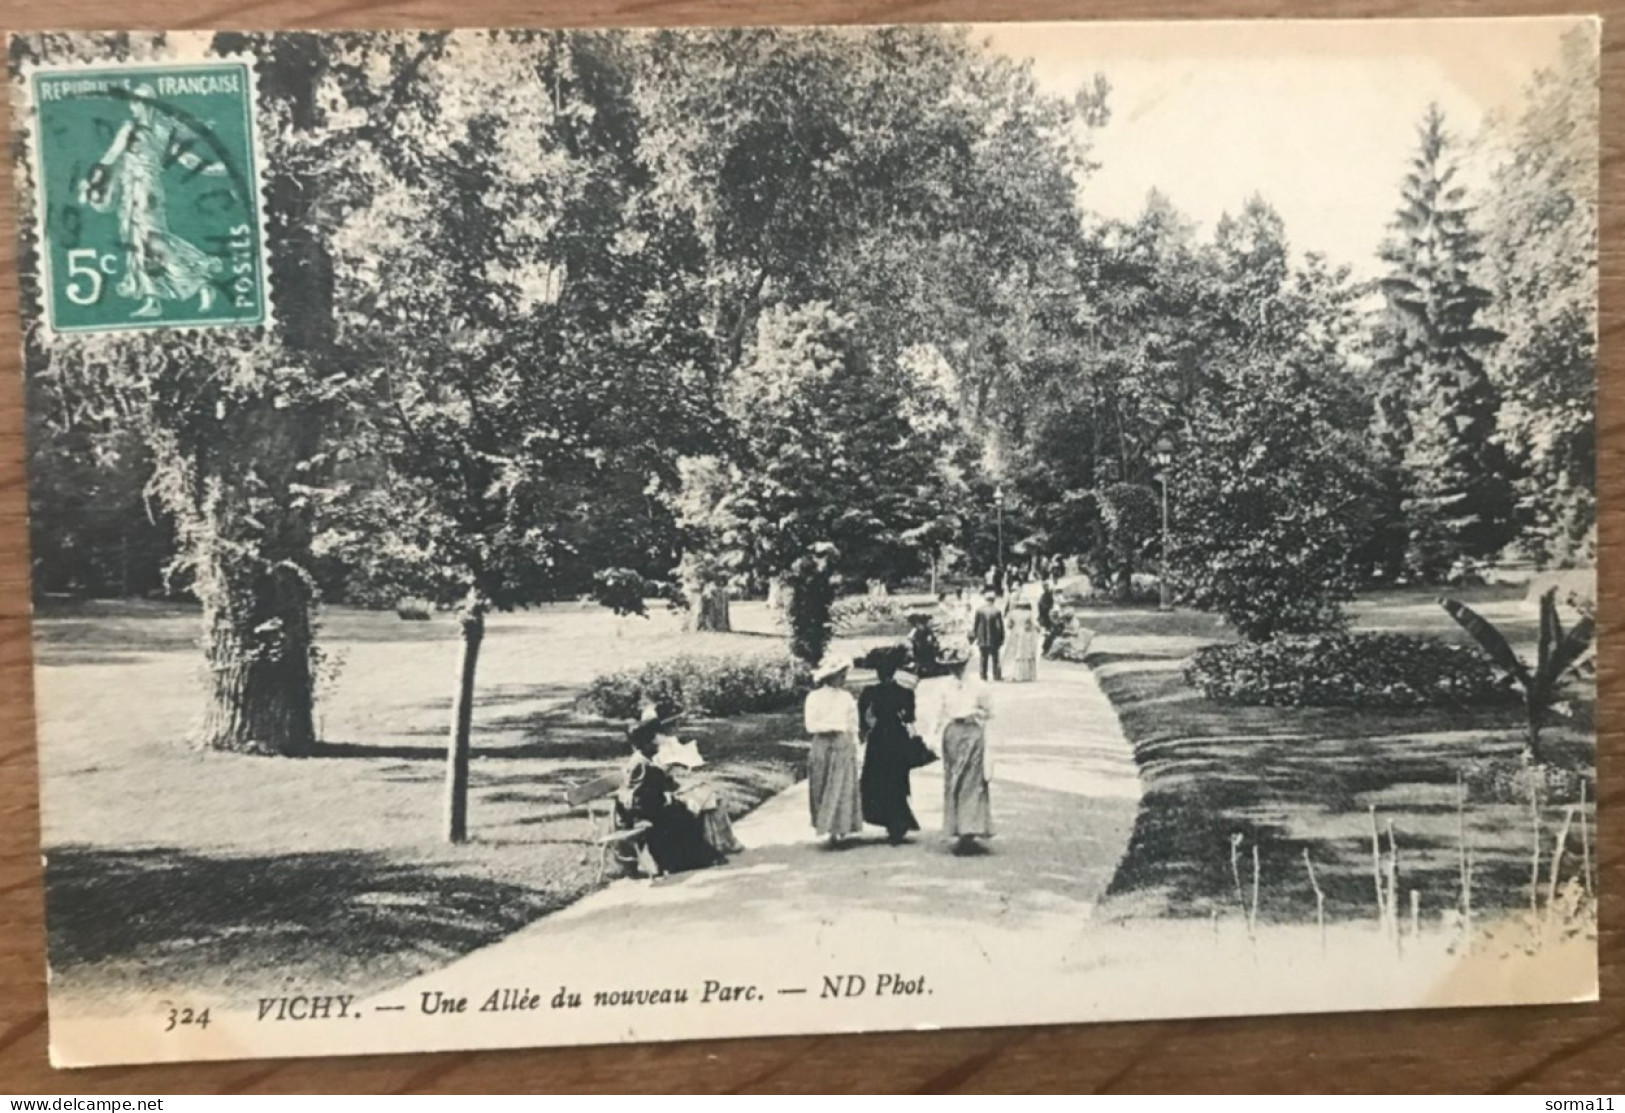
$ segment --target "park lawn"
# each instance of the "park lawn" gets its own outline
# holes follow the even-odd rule
[[[1251,899],[1253,846],[1259,847],[1259,917],[1265,921],[1302,922],[1315,916],[1316,903],[1303,854],[1308,850],[1330,919],[1377,918],[1370,808],[1375,809],[1386,854],[1390,822],[1398,845],[1400,904],[1408,917],[1409,890],[1416,890],[1424,922],[1452,914],[1459,902],[1461,824],[1472,852],[1474,913],[1527,908],[1535,837],[1530,805],[1475,791],[1459,810],[1458,774],[1494,763],[1515,763],[1523,742],[1517,708],[1432,709],[1416,711],[1226,706],[1208,700],[1183,681],[1181,663],[1200,645],[1233,637],[1215,617],[1193,613],[1136,610],[1079,611],[1077,621],[1095,632],[1088,656],[1134,748],[1145,793],[1129,849],[1107,893],[1112,915],[1238,916]],[[1428,593],[1397,591],[1363,599],[1350,609],[1355,626],[1466,639]],[[1586,686],[1573,723],[1546,731],[1542,738],[1559,761],[1594,773],[1594,688]],[[1465,592],[1465,600],[1525,643],[1537,633],[1537,615],[1504,588]],[[1541,811],[1542,901],[1565,804],[1559,800]],[[1567,841],[1562,877],[1578,876],[1581,854],[1578,819]],[[1239,833],[1243,898],[1238,898],[1230,846]],[[1590,801],[1584,819],[1595,823]]]
[[[302,989],[364,993],[382,989],[443,965],[579,898],[598,884],[586,816],[562,800],[566,787],[616,769],[625,758],[624,726],[576,713],[571,698],[595,673],[685,651],[777,651],[782,643],[757,635],[685,634],[671,614],[621,620],[601,610],[562,606],[493,619],[482,657],[471,775],[470,842],[456,847],[440,841],[444,744],[457,646],[450,619],[410,624],[390,614],[335,610],[325,617],[321,644],[342,667],[324,683],[319,712],[324,743],[312,758],[282,759],[196,751],[178,728],[200,709],[196,611],[154,604],[102,604],[36,617],[41,760],[52,984],[55,1007],[91,1011],[109,993],[160,993],[183,985],[200,997],[233,1000]],[[797,713],[788,711],[687,724],[739,816],[801,776],[805,747]]]

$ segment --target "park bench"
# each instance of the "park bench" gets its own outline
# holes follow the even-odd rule
[[[602,881],[608,870],[609,863],[621,846],[630,844],[637,849],[652,826],[648,821],[640,821],[629,828],[622,829],[615,826],[615,811],[612,798],[620,786],[621,780],[619,774],[607,774],[570,788],[566,793],[566,801],[571,808],[584,806],[589,824],[589,848],[584,860],[591,856],[595,847],[598,858],[598,880]],[[606,803],[601,813],[595,806],[600,802]]]

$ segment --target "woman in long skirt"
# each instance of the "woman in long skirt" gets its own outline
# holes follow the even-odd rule
[[[1004,647],[1004,679],[1013,682],[1036,682],[1039,634],[1031,604],[1019,602],[1012,608],[1009,624],[1009,635]]]
[[[992,714],[990,689],[968,666],[967,658],[958,662],[955,682],[943,695],[942,757],[944,770],[944,833],[953,840],[956,854],[973,851],[975,840],[993,835],[989,788],[991,765],[987,745],[987,726]]]
[[[832,847],[862,830],[859,790],[858,750],[859,720],[857,701],[842,687],[851,662],[827,657],[813,673],[816,686],[805,702],[805,726],[811,738],[808,773],[811,820],[817,834],[827,838]]]
[[[740,853],[743,849],[733,830],[729,808],[723,788],[705,772],[705,763],[695,742],[683,743],[674,732],[677,717],[673,714],[663,715],[653,706],[645,707],[640,725],[653,719],[657,723],[656,748],[652,761],[668,774],[674,785],[673,798],[691,812],[700,822],[705,841],[720,857]]]
[[[909,803],[909,779],[917,744],[912,733],[915,716],[915,694],[895,680],[899,662],[895,656],[883,656],[874,662],[879,682],[862,691],[858,704],[864,751],[860,788],[863,821],[886,829],[889,843],[900,844],[908,833],[920,829]]]
[[[659,873],[668,874],[711,866],[721,862],[721,855],[706,841],[703,824],[688,808],[674,798],[678,786],[668,772],[654,762],[659,726],[658,721],[643,721],[631,728],[628,734],[633,753],[622,774],[622,784],[617,796],[615,813],[618,827],[628,829],[643,821],[651,825],[642,840]],[[635,868],[634,859],[622,863]]]

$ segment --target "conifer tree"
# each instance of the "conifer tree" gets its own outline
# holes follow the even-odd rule
[[[1402,198],[1383,257],[1391,271],[1380,283],[1388,306],[1379,332],[1376,362],[1378,435],[1390,470],[1389,487],[1404,527],[1394,538],[1403,544],[1403,563],[1412,573],[1432,581],[1447,575],[1457,563],[1490,557],[1511,539],[1511,504],[1507,457],[1495,436],[1499,398],[1485,370],[1484,357],[1501,336],[1479,322],[1491,296],[1470,277],[1481,253],[1442,112],[1431,106],[1419,130],[1419,143],[1402,188]]]

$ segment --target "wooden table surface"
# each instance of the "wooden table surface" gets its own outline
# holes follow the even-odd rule
[[[6,158],[0,181],[0,1092],[48,1094],[328,1091],[395,1092],[526,1092],[618,1090],[829,1091],[1446,1091],[1537,1094],[1618,1092],[1625,1088],[1625,827],[1619,820],[1625,777],[1620,670],[1625,661],[1620,615],[1625,582],[1616,555],[1625,538],[1625,486],[1620,481],[1625,442],[1625,367],[1621,367],[1620,155],[1625,123],[1620,107],[1625,0],[1606,0],[1603,62],[1602,360],[1600,374],[1602,532],[1601,739],[1602,1004],[1582,1006],[1191,1021],[682,1043],[644,1046],[202,1064],[56,1072],[47,1063],[36,761],[33,738],[13,199]],[[0,29],[327,28],[613,25],[1327,16],[1450,16],[1589,12],[1546,0],[1412,3],[1153,0],[1018,0],[884,3],[861,0],[770,0],[734,5],[715,0],[151,0],[0,0]]]

